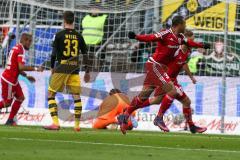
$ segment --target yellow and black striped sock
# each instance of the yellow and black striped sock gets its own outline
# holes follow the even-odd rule
[[[57,105],[55,98],[48,98],[48,103],[50,114],[52,118],[54,124],[59,126],[58,114]]]
[[[80,126],[80,121],[82,109],[82,104],[81,99],[77,99],[79,100],[74,100],[74,108],[75,106],[74,111],[75,124],[75,128],[81,127]]]

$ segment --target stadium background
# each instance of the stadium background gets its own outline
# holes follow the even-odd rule
[[[240,82],[239,76],[240,72],[239,55],[240,48],[239,19],[240,6],[237,1],[230,1],[229,8],[227,44],[224,44],[225,2],[214,0],[209,1],[199,0],[165,0],[161,1],[153,0],[148,1],[142,0],[103,1],[77,0],[73,1],[67,0],[38,0],[34,1],[24,0],[4,0],[0,2],[0,13],[1,17],[0,21],[1,41],[1,66],[4,66],[9,49],[15,44],[21,32],[28,31],[32,32],[35,40],[34,44],[28,54],[29,64],[40,65],[50,58],[53,35],[62,28],[62,11],[69,9],[75,11],[76,17],[75,27],[81,32],[81,20],[94,9],[100,13],[108,15],[104,38],[101,44],[97,46],[94,52],[89,52],[89,56],[94,57],[94,82],[87,84],[83,83],[83,102],[85,111],[96,110],[102,99],[107,96],[107,92],[114,87],[119,88],[131,98],[140,90],[143,79],[144,63],[154,49],[154,44],[146,44],[128,40],[127,35],[128,31],[134,31],[138,33],[150,33],[169,26],[172,17],[177,14],[185,16],[187,20],[187,26],[193,30],[198,41],[206,41],[212,44],[212,49],[203,54],[202,59],[196,64],[197,70],[195,73],[198,81],[198,85],[193,85],[183,72],[179,80],[192,100],[192,107],[195,112],[194,117],[200,125],[208,125],[208,133],[220,133],[221,122],[223,122],[222,115],[224,115],[225,132],[231,134],[240,134]],[[50,117],[48,113],[46,97],[49,74],[49,71],[45,71],[42,75],[32,73],[37,79],[36,83],[32,84],[22,77],[19,78],[22,84],[27,98],[17,118],[20,124],[37,125],[50,124]],[[139,112],[138,116],[139,120],[139,129],[144,130],[158,130],[153,125],[151,121],[159,106],[152,106]],[[67,112],[68,108],[73,109],[71,98],[66,95],[58,94],[58,101],[61,105],[62,111],[61,123],[66,126],[72,125],[72,117],[71,112]],[[181,107],[179,103],[175,102],[168,114],[169,125],[172,130],[180,130],[182,126],[172,125],[172,116],[181,112]],[[0,122],[3,123],[6,119],[6,112],[4,109],[0,116]],[[226,73],[226,94],[224,89],[222,73]],[[227,50],[226,65],[224,65],[224,58],[223,49],[225,45]],[[91,127],[91,120],[83,122],[83,126]],[[16,34],[16,39],[10,41],[11,33]],[[226,114],[222,113],[224,105],[226,108]],[[222,99],[224,92],[226,96],[226,100]],[[63,97],[68,99],[70,101],[63,101]]]

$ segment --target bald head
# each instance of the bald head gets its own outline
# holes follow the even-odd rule
[[[23,45],[24,49],[29,50],[30,47],[32,42],[32,34],[30,33],[22,33],[20,40],[20,43]]]

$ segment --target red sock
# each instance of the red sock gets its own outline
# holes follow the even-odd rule
[[[8,119],[14,119],[14,118],[18,111],[22,103],[21,101],[15,100],[14,101],[12,105],[12,108]]]
[[[4,102],[2,101],[0,101],[0,109],[4,108]]]
[[[183,113],[186,120],[189,126],[195,125],[194,124],[192,120],[192,111],[190,107],[184,107],[183,109]]]
[[[133,112],[137,109],[146,107],[150,105],[150,103],[149,99],[145,100],[146,101],[142,101],[138,98],[140,97],[134,97],[134,98],[131,103],[131,106],[127,108],[127,112],[128,114],[132,114],[132,112]]]
[[[158,116],[163,117],[164,114],[171,105],[174,99],[173,97],[169,95],[165,95],[162,101],[158,114]]]
[[[131,103],[131,106],[140,106],[138,105],[142,104],[142,102],[138,96],[137,96],[135,97],[134,97]]]
[[[146,99],[148,100],[143,101],[142,104],[139,104],[139,108],[143,108],[149,106],[150,104],[150,99]]]

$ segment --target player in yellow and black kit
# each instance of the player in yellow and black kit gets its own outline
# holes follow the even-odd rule
[[[60,128],[59,122],[58,118],[57,105],[55,98],[56,93],[59,92],[67,91],[67,93],[72,94],[74,99],[74,114],[75,122],[74,131],[80,131],[80,121],[82,109],[82,104],[80,96],[80,78],[79,74],[80,66],[80,54],[87,54],[87,48],[83,38],[81,34],[77,32],[74,28],[74,13],[70,11],[66,11],[63,16],[64,20],[64,29],[55,34],[55,38],[53,44],[53,49],[51,59],[51,67],[52,73],[49,85],[48,92],[48,103],[51,116],[53,121],[52,125],[43,127],[46,129],[53,130],[59,130]],[[85,82],[89,82],[90,78],[89,70],[86,67],[84,78]]]

